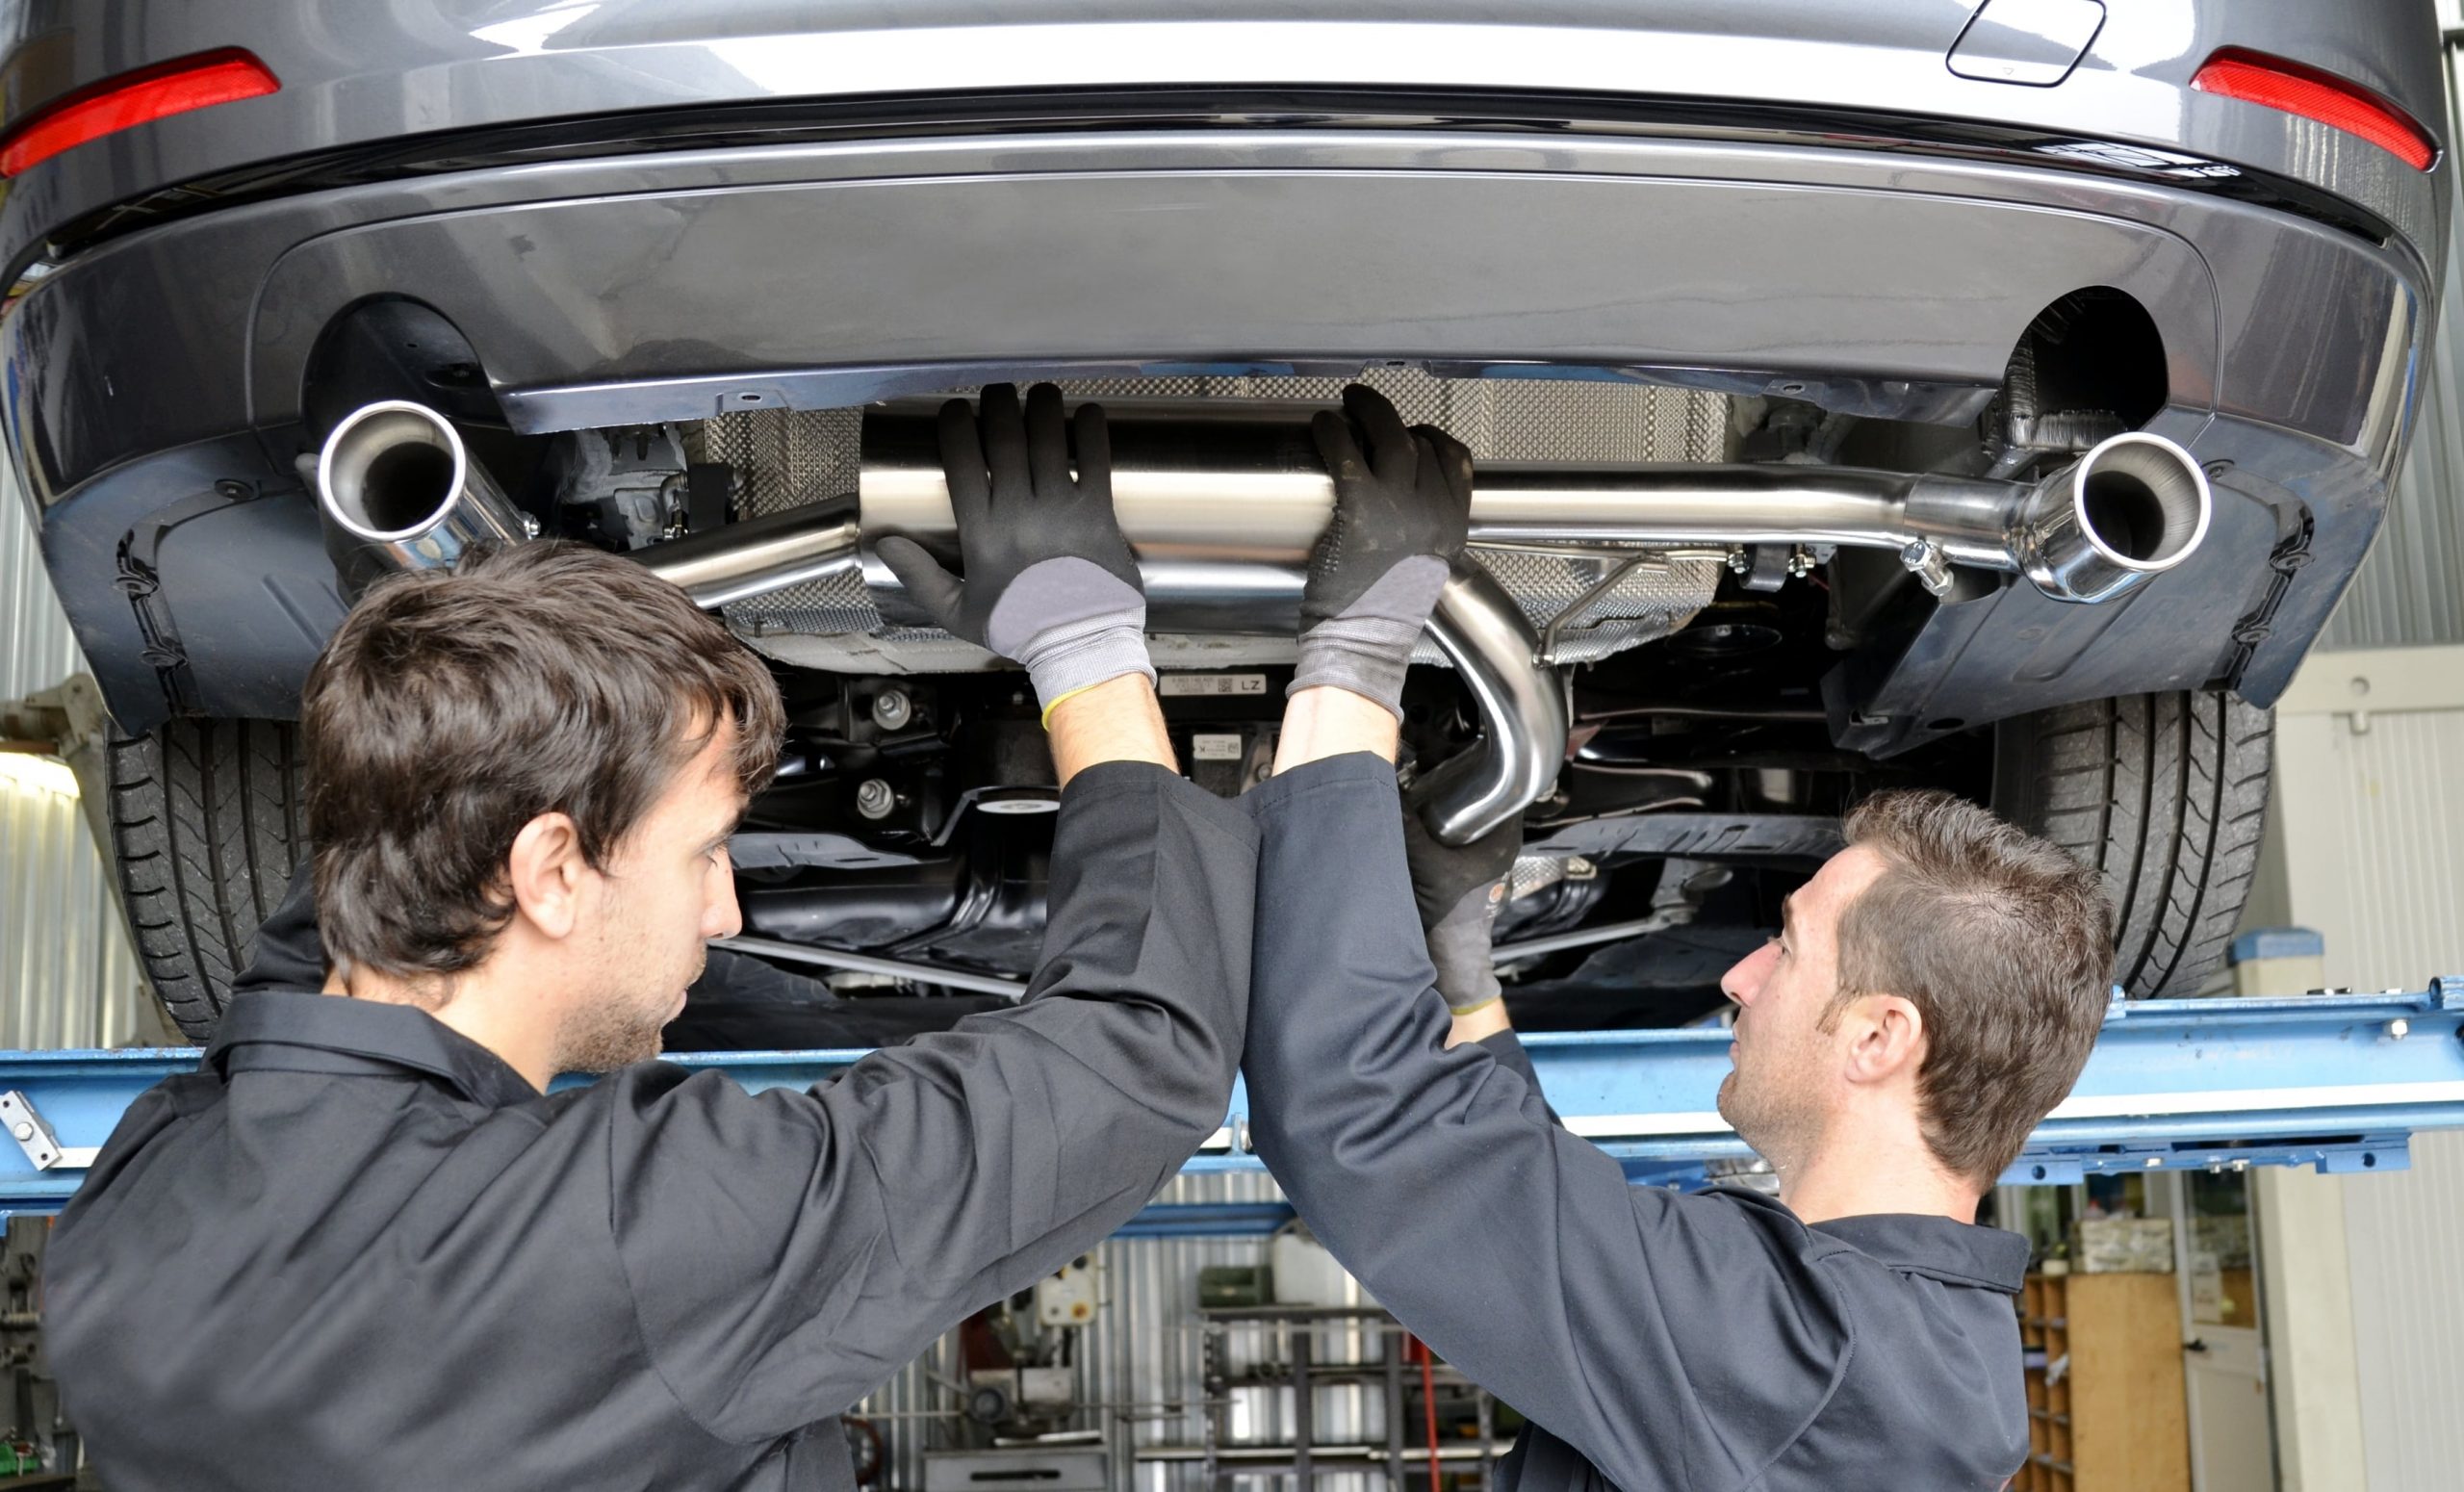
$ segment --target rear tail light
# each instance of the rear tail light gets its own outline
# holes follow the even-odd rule
[[[2323,71],[2279,58],[2229,47],[2213,55],[2192,80],[2194,90],[2275,108],[2356,135],[2392,152],[2417,169],[2428,170],[2438,156],[2437,141],[2405,113],[2365,89]]]
[[[279,82],[256,58],[242,50],[228,49],[188,57],[105,81],[53,101],[11,130],[0,143],[0,177],[12,177],[73,146],[159,118],[278,91]]]

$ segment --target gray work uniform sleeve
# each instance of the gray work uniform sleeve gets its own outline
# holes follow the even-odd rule
[[[1500,1065],[1522,1078],[1527,1087],[1527,1107],[1553,1125],[1560,1121],[1553,1107],[1547,1103],[1538,1076],[1527,1050],[1513,1031],[1509,1028],[1480,1040],[1476,1044],[1478,1048],[1487,1051]]]
[[[1449,1022],[1410,894],[1392,767],[1369,756],[1323,760],[1273,780],[1248,796],[1261,835],[1251,1025],[1245,1060],[1253,1143],[1319,1238],[1404,1325],[1468,1376],[1583,1453],[1613,1485],[1746,1485],[1812,1421],[1846,1367],[1847,1329],[1835,1298],[1797,1264],[1805,1229],[1780,1209],[1746,1209],[1629,1185],[1614,1159],[1553,1122],[1524,1065],[1477,1043],[1444,1050]]]
[[[1092,1247],[1138,1212],[1225,1116],[1245,1030],[1256,836],[1243,810],[1155,766],[1116,762],[1085,770],[1066,786],[1057,826],[1044,958],[1022,1004],[866,1057],[830,1085],[748,1095],[725,1075],[655,1066],[626,1070],[578,1096],[603,1131],[610,1214],[619,1259],[652,1362],[689,1414],[722,1438],[751,1440],[785,1433],[852,1405],[967,1314],[1022,1288]]]

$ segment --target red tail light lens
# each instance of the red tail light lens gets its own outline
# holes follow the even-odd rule
[[[186,58],[115,78],[54,101],[13,129],[0,143],[0,177],[12,177],[73,146],[156,119],[277,91],[280,84],[259,60],[244,51],[229,49]]]
[[[2438,155],[2437,141],[2406,114],[2370,91],[2328,73],[2291,62],[2233,47],[2216,52],[2193,79],[2193,89],[2278,109],[2346,131],[2385,148],[2417,169],[2428,170]]]

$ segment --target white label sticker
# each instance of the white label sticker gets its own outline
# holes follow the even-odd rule
[[[1211,761],[1242,759],[1243,752],[1243,736],[1233,733],[1196,733],[1192,736],[1191,754],[1194,760]]]
[[[1262,696],[1267,693],[1267,677],[1262,674],[1163,674],[1158,684],[1159,694],[1166,697]]]

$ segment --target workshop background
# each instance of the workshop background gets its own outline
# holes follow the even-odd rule
[[[2033,1283],[2025,1310],[2053,1327],[2054,1346],[2031,1372],[2031,1393],[2077,1492],[2156,1489],[2416,1492],[2464,1483],[2464,1306],[2451,1251],[2464,1232],[2464,1133],[2418,1136],[2405,1172],[2343,1176],[2270,1169],[2229,1176],[2166,1175],[1998,1196],[2004,1222],[2062,1243],[2074,1272]],[[959,1492],[1027,1479],[1041,1492],[1197,1492],[1210,1469],[1290,1468],[1301,1434],[1323,1446],[1424,1447],[1424,1424],[1399,1411],[1424,1373],[1447,1407],[1443,1451],[1449,1470],[1476,1471],[1484,1428],[1502,1445],[1511,1417],[1414,1359],[1405,1341],[1349,1322],[1301,1331],[1239,1325],[1239,1307],[1283,1299],[1338,1307],[1361,1302],[1322,1250],[1290,1236],[1115,1239],[979,1331],[1025,1367],[971,1376],[983,1346],[955,1331],[860,1408],[852,1439],[881,1463],[871,1484],[911,1492]],[[2426,397],[2391,517],[2364,571],[2277,711],[2275,792],[2246,929],[2311,929],[2318,939],[2246,939],[2241,993],[2412,988],[2464,964],[2464,281],[2451,255]],[[0,750],[0,1048],[49,1048],[169,1043],[117,913],[75,773],[56,759]],[[79,686],[80,658],[13,490],[0,497],[0,703]],[[2141,1336],[2156,1344],[2113,1383],[2047,1368],[2086,1349],[2093,1294],[2112,1279],[2138,1280]],[[1265,1213],[1280,1196],[1263,1175],[1220,1173],[1179,1177],[1160,1199]],[[988,1421],[1081,1437],[955,1462],[936,1453],[986,1444]],[[2091,1396],[2121,1394],[2143,1410],[2114,1446],[2092,1447]],[[1361,1492],[1381,1477],[1374,1461],[1319,1459],[1316,1492]],[[1314,1378],[1303,1411],[1290,1379],[1304,1364]]]

